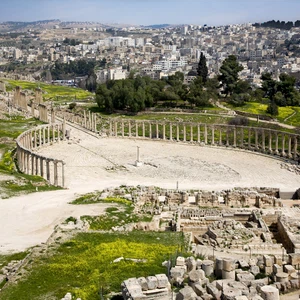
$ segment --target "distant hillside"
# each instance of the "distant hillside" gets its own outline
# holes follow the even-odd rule
[[[172,27],[175,25],[167,24],[156,24],[152,25],[142,26],[145,28],[149,28],[158,29],[163,28]]]

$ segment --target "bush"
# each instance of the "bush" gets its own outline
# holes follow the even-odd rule
[[[73,110],[76,106],[77,104],[74,102],[73,102],[69,104],[68,108],[71,110]]]
[[[249,124],[249,120],[245,117],[238,116],[234,118],[229,120],[228,124],[231,125],[244,126],[248,126]]]

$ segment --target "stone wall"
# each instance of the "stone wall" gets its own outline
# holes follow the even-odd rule
[[[27,174],[34,175],[38,175],[46,179],[51,185],[64,187],[65,183],[64,174],[64,161],[46,157],[34,153],[35,150],[41,147],[51,145],[54,143],[58,143],[66,139],[65,134],[65,123],[59,124],[43,125],[27,131],[21,134],[17,139],[17,152],[18,166],[21,171]]]

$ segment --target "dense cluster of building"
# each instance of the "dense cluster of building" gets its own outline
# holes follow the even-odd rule
[[[56,61],[64,63],[74,60],[85,59],[106,62],[96,73],[99,82],[104,82],[110,79],[123,79],[129,75],[129,70],[134,70],[142,75],[147,75],[153,78],[161,78],[179,71],[185,73],[186,77],[192,75],[199,60],[202,51],[206,57],[210,77],[217,75],[223,60],[230,55],[236,55],[244,68],[240,73],[240,78],[248,80],[256,85],[260,83],[260,77],[263,72],[271,72],[276,75],[285,72],[291,73],[300,71],[300,59],[297,55],[297,42],[292,49],[287,41],[294,41],[299,39],[300,27],[294,27],[290,30],[256,27],[251,24],[233,25],[216,27],[196,26],[190,25],[157,29],[130,27],[119,29],[106,29],[102,27],[96,27],[78,28],[76,24],[67,28],[56,24],[52,29],[43,29],[38,33],[33,33],[29,36],[36,46],[8,47],[0,47],[0,64],[6,64],[12,61],[28,64],[33,63],[50,64]],[[26,36],[20,35],[16,40],[23,41]],[[67,39],[69,43],[63,42]]]

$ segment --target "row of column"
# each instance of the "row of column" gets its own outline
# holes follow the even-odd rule
[[[112,120],[109,122],[108,135],[113,136],[156,139],[203,143],[210,145],[229,146],[259,151],[265,153],[279,155],[297,160],[299,135],[291,134],[283,132],[261,128],[246,127],[242,126],[219,125],[217,126],[213,125],[189,123],[167,123],[149,122],[126,120]]]
[[[18,157],[18,164],[20,171],[21,171],[27,174],[32,175],[40,176],[44,178],[51,184],[57,186],[65,187],[64,168],[65,163],[61,160],[57,160],[40,156],[28,150],[18,147],[17,155]]]
[[[44,145],[49,145],[53,143],[58,143],[66,139],[66,126],[65,121],[61,124],[55,124],[42,126],[26,131],[19,136],[17,140],[17,147],[18,167],[23,172],[30,175],[39,175],[46,179],[51,184],[64,187],[65,182],[64,173],[64,167],[65,163],[62,161],[44,157],[32,152],[35,149]]]

